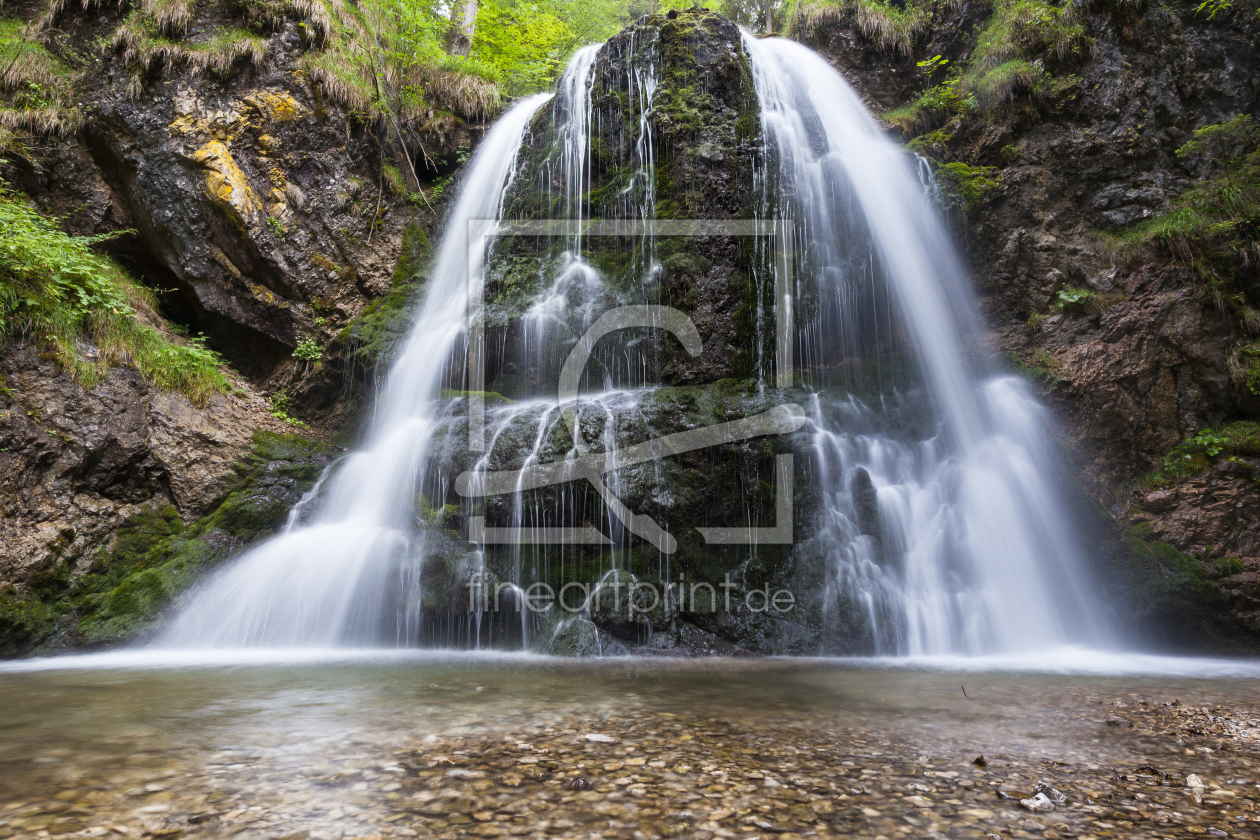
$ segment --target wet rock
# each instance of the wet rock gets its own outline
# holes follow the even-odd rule
[[[601,651],[599,631],[593,623],[585,619],[575,617],[557,620],[550,630],[536,639],[535,648],[539,652],[559,656],[582,657],[599,656]]]
[[[1178,489],[1173,489],[1156,491],[1149,493],[1143,498],[1142,503],[1143,507],[1148,511],[1152,513],[1161,513],[1166,511],[1176,504],[1178,496]]]
[[[1067,796],[1044,781],[1039,781],[1034,787],[1034,793],[1046,796],[1053,804],[1060,805],[1067,803]]]
[[[1055,804],[1043,793],[1038,793],[1030,798],[1020,800],[1020,805],[1030,811],[1037,812],[1047,812],[1055,810]]]

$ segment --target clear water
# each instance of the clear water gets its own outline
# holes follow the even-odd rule
[[[36,836],[37,832],[184,832],[191,836],[281,836],[307,830],[316,838],[436,835],[476,825],[478,812],[521,833],[585,838],[596,832],[703,838],[710,815],[738,836],[774,836],[736,813],[743,806],[774,827],[827,834],[974,837],[987,830],[1018,837],[1032,815],[1069,837],[1098,832],[1100,818],[1122,837],[1181,837],[1189,825],[1227,828],[1231,837],[1252,836],[1260,755],[1253,737],[1180,736],[1106,726],[1106,717],[1172,701],[1257,715],[1257,666],[1216,661],[1125,658],[1120,664],[1066,651],[1056,667],[1078,673],[992,671],[972,657],[964,670],[828,660],[562,660],[523,656],[308,649],[198,654],[121,653],[4,664],[0,677],[0,835]],[[996,796],[997,787],[1028,787],[1044,777],[1073,801],[1044,818]],[[1118,781],[1148,765],[1181,779],[1193,772],[1226,795],[1196,802],[1188,789]],[[836,808],[797,827],[792,791]],[[452,803],[438,826],[425,809],[436,794]],[[1120,678],[1079,672],[1119,665],[1137,671]],[[654,761],[630,778],[622,764],[636,756]],[[1176,811],[1182,823],[1156,824],[1161,810]],[[543,747],[550,765],[521,765]],[[576,777],[590,782],[585,793],[565,787]],[[592,744],[591,732],[613,740]],[[971,764],[982,753],[989,766]]]

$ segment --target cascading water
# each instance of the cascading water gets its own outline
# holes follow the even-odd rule
[[[795,348],[807,394],[792,391],[810,415],[815,479],[822,499],[811,534],[794,550],[823,560],[821,650],[898,654],[981,653],[1110,640],[1085,576],[1081,552],[1057,489],[1045,413],[1017,379],[979,375],[969,357],[982,330],[963,270],[906,153],[885,138],[845,81],[817,55],[791,41],[743,39],[760,108],[764,164],[751,175],[762,219],[791,220],[796,247],[791,299],[803,305],[795,327]],[[332,468],[305,524],[293,521],[283,534],[243,556],[197,589],[161,641],[175,646],[236,646],[481,644],[482,604],[463,634],[424,635],[420,579],[430,537],[416,521],[420,499],[446,500],[452,477],[431,464],[466,441],[463,409],[437,397],[447,375],[461,363],[470,278],[493,274],[469,263],[467,233],[471,220],[502,218],[511,190],[531,189],[564,220],[557,259],[537,257],[538,290],[521,308],[511,351],[505,328],[490,355],[519,364],[523,402],[486,406],[486,451],[462,461],[471,474],[575,457],[577,445],[561,442],[568,412],[529,384],[553,367],[605,308],[652,302],[661,270],[654,238],[643,238],[623,264],[638,283],[614,288],[584,254],[579,223],[599,210],[605,219],[650,221],[658,214],[655,100],[660,96],[659,45],[651,28],[631,35],[615,93],[626,113],[627,176],[598,208],[593,174],[609,151],[592,143],[599,124],[594,84],[600,47],[578,51],[550,107],[554,134],[535,183],[513,182],[526,129],[547,96],[534,97],[513,107],[488,134],[473,160],[435,262],[425,302],[384,386],[368,445]],[[661,413],[650,397],[660,360],[632,338],[600,346],[588,383],[601,393],[583,395],[577,414],[599,430],[586,438],[608,452],[626,436],[642,439],[676,430],[650,427]],[[499,510],[509,531],[554,524],[590,529],[603,521],[609,547],[593,549],[598,580],[621,574],[634,542],[588,485],[577,481],[554,497],[515,494]],[[574,554],[525,554],[517,545],[500,571],[513,598],[533,580],[563,578]],[[756,399],[773,403],[771,360],[760,339],[776,318],[766,307],[766,276],[753,269]],[[608,473],[605,491],[617,496],[633,481],[668,497],[668,473],[660,462]],[[831,371],[865,365],[861,385],[835,382]],[[479,572],[488,568],[484,545],[468,554]],[[673,575],[667,550],[654,573],[667,582]],[[910,347],[914,363],[895,358],[898,344]],[[528,642],[530,624],[520,612],[520,635]]]
[[[907,155],[884,136],[848,83],[817,54],[786,39],[760,39],[744,36],[762,109],[763,131],[778,169],[777,211],[796,219],[803,282],[816,281],[818,298],[838,301],[838,320],[803,334],[802,356],[823,357],[829,342],[853,342],[853,333],[877,332],[885,318],[849,311],[869,273],[882,277],[925,382],[937,427],[927,440],[913,441],[888,433],[898,414],[888,406],[878,412],[851,398],[827,407],[824,392],[813,402],[815,441],[825,499],[819,538],[834,561],[831,604],[852,604],[866,619],[869,648],[884,654],[932,654],[1024,650],[1073,642],[1108,642],[1110,636],[1084,573],[1083,554],[1059,495],[1045,414],[1019,379],[998,375],[981,384],[969,363],[965,342],[982,334],[966,275]],[[878,509],[878,533],[863,533],[857,496],[866,484],[873,489]]]
[[[464,334],[469,270],[467,239],[470,220],[498,218],[504,192],[515,169],[515,157],[530,118],[550,96],[538,95],[518,103],[494,125],[470,162],[470,172],[451,215],[423,307],[384,385],[368,445],[339,464],[313,519],[252,550],[200,587],[160,640],[163,644],[206,647],[413,644],[417,641],[419,563],[424,555],[423,535],[414,528],[414,499],[423,462],[438,423],[436,398],[451,353]]]

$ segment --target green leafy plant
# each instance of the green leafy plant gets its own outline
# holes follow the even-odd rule
[[[283,391],[277,391],[270,400],[270,416],[297,428],[306,428],[307,424],[302,421],[291,416],[288,412],[292,405],[292,397]]]
[[[916,63],[916,65],[923,75],[930,77],[938,70],[949,64],[949,59],[943,57],[938,54],[930,58]]]
[[[1225,14],[1232,10],[1233,6],[1231,0],[1204,0],[1196,9],[1196,14],[1205,14],[1209,20],[1215,20],[1218,15]]]
[[[1260,424],[1249,421],[1236,421],[1219,427],[1202,429],[1193,436],[1186,439],[1165,456],[1159,467],[1141,481],[1140,485],[1159,487],[1180,479],[1200,474],[1206,470],[1219,459],[1243,456],[1251,457],[1260,456]]]
[[[181,391],[200,406],[214,393],[225,391],[228,382],[220,367],[223,361],[198,338],[179,342],[138,321],[136,311],[144,311],[158,321],[154,294],[133,281],[114,261],[93,251],[93,245],[126,232],[90,237],[70,237],[0,182],[0,229],[5,233],[0,245],[0,342],[21,336],[49,345],[55,358],[87,387],[96,384],[112,364],[132,363],[146,378],[160,388]]]
[[[1100,313],[1119,299],[1120,295],[1105,296],[1091,289],[1079,287],[1070,287],[1059,290],[1056,295],[1053,306],[1063,312],[1076,314],[1095,313]]]
[[[266,222],[268,228],[274,236],[282,242],[286,241],[286,236],[287,232],[282,223],[274,217],[268,215]]]
[[[309,363],[315,363],[322,359],[322,350],[314,338],[308,336],[300,339],[297,343],[293,352],[293,357],[301,361]]]

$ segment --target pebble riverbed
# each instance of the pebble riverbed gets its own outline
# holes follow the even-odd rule
[[[826,837],[1089,838],[1260,837],[1260,681],[948,673],[808,661],[560,663],[503,659],[322,666],[205,668],[0,674],[0,838],[51,837],[427,838],[771,838]]]

